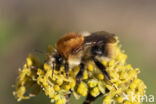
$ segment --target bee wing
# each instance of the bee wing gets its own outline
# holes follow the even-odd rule
[[[82,46],[72,51],[74,52],[71,53],[78,53],[78,52],[86,47],[91,47],[96,44],[100,44],[98,45],[102,44],[101,45],[108,43],[115,43],[116,41],[115,34],[110,33],[103,31],[100,31],[92,33],[89,35],[84,36],[84,41]]]
[[[94,44],[103,43],[115,43],[116,42],[115,35],[115,34],[110,33],[103,31],[99,31],[97,32],[91,33],[91,35],[85,37],[84,44],[93,44],[96,43]]]

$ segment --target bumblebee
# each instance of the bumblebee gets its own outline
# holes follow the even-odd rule
[[[89,33],[87,35],[78,33],[69,33],[60,38],[57,42],[56,42],[54,51],[49,59],[49,63],[53,66],[53,69],[59,70],[62,65],[64,65],[66,74],[67,77],[69,69],[71,69],[76,66],[80,66],[80,70],[76,76],[76,79],[80,79],[83,75],[84,70],[86,66],[85,66],[87,62],[92,61],[94,62],[97,67],[104,75],[107,81],[108,80],[109,82],[110,78],[109,74],[106,70],[106,67],[100,62],[100,58],[111,58],[112,56],[111,44],[115,43],[116,41],[115,35],[114,34],[103,31],[97,31],[99,32]]]

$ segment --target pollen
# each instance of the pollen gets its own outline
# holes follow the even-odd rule
[[[60,87],[63,83],[63,79],[61,78],[59,79],[57,79],[56,82]]]
[[[83,75],[83,79],[85,80],[88,79],[88,72],[86,70]]]
[[[63,96],[63,98],[61,98],[55,102],[57,103],[55,104],[66,104],[66,100]]]
[[[88,70],[92,72],[94,69],[94,68],[92,64],[88,64]]]
[[[100,91],[98,87],[94,87],[96,88],[93,88],[90,92],[93,97],[95,97],[99,95],[100,93]]]
[[[65,84],[64,89],[68,91],[71,87],[70,85],[66,85]]]
[[[99,80],[103,80],[104,78],[104,76],[101,72],[99,75],[98,73],[98,78]]]
[[[32,66],[32,62],[31,58],[28,58],[26,59],[27,63],[28,66]]]
[[[81,82],[77,89],[78,94],[83,95],[81,96],[86,96],[88,91],[87,85],[83,82]]]
[[[106,67],[108,62],[105,60],[103,60],[102,62],[103,66],[104,64]]]
[[[123,102],[123,98],[121,97],[117,97],[117,99],[116,99],[118,103],[122,103]]]
[[[60,89],[59,85],[55,85],[54,88],[55,91],[59,91]]]
[[[125,101],[124,104],[134,104],[129,101]]]
[[[106,104],[110,104],[112,99],[111,100],[111,96],[108,96],[104,97],[103,103]]]
[[[75,79],[71,79],[69,86],[70,84],[70,88],[74,88],[76,84],[76,80]]]
[[[92,88],[98,85],[98,80],[94,79],[88,81],[88,85],[91,89]]]
[[[50,67],[46,62],[44,65],[44,69],[47,70],[51,69],[50,68]]]

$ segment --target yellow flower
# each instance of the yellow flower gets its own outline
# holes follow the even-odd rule
[[[127,101],[125,101],[124,104],[133,104],[131,102]]]
[[[99,80],[103,80],[104,78],[104,76],[101,72],[99,75],[98,73],[98,78]]]
[[[100,91],[98,87],[93,88],[90,92],[90,94],[94,97],[98,96],[100,93]]]
[[[75,87],[76,83],[76,80],[75,79],[71,79],[70,84],[69,84],[71,88]]]
[[[28,58],[26,59],[27,63],[27,64],[29,67],[32,66],[32,62],[33,63],[31,59],[32,58]]]
[[[56,80],[56,82],[59,86],[63,84],[63,80],[64,79],[60,78]]]
[[[117,97],[117,99],[116,99],[118,103],[122,103],[123,102],[123,98],[121,97]]]
[[[50,68],[50,67],[46,62],[44,65],[44,68],[47,72]]]
[[[59,91],[60,89],[59,85],[55,85],[54,88],[55,91]]]
[[[66,85],[65,84],[64,89],[68,91],[71,87],[70,85]]]
[[[92,79],[88,81],[88,86],[91,88],[95,87],[96,85],[97,87],[98,81],[99,80],[93,79]]]
[[[104,104],[111,104],[112,99],[111,98],[110,96],[106,96],[103,101]]]
[[[88,70],[92,72],[94,69],[94,68],[92,64],[88,64]]]
[[[66,100],[65,97],[63,97],[61,98],[60,96],[59,100],[57,100],[55,104],[66,104]]]
[[[86,71],[84,71],[83,76],[84,81],[85,80],[88,79],[88,72]]]
[[[85,96],[87,95],[88,90],[87,85],[83,82],[81,82],[77,89],[77,91],[80,95]]]
[[[122,99],[125,93],[128,96],[131,96],[132,93],[137,96],[143,96],[145,93],[146,86],[142,80],[138,78],[138,74],[140,73],[140,69],[138,68],[133,68],[131,64],[127,64],[126,59],[127,61],[127,56],[118,44],[119,42],[119,41],[113,45],[113,47],[114,55],[110,58],[103,58],[99,61],[106,67],[106,71],[109,73],[111,80],[107,81],[105,78],[104,74],[95,66],[94,62],[90,60],[90,62],[86,63],[86,68],[84,71],[83,76],[84,77],[79,80],[75,78],[80,69],[79,66],[76,67],[72,69],[69,69],[68,75],[70,76],[66,77],[66,74],[64,70],[64,65],[61,66],[59,70],[54,70],[53,77],[52,74],[52,65],[49,63],[47,61],[52,52],[53,51],[51,46],[48,46],[48,50],[47,54],[49,55],[45,56],[45,61],[41,63],[40,64],[41,61],[37,58],[31,54],[29,56],[24,64],[22,68],[19,69],[19,74],[16,83],[16,89],[13,93],[19,101],[23,99],[27,99],[33,96],[34,96],[41,90],[50,98],[52,103],[59,104],[66,104],[66,95],[73,94],[76,98],[80,98],[80,96],[86,96],[89,94],[95,98],[99,95],[104,95],[103,103],[106,104],[111,104],[112,101],[116,103],[117,104],[119,103],[124,104],[142,104],[140,103],[138,98],[136,102],[131,103],[132,99],[129,97],[129,100]],[[30,91],[34,86],[38,86],[31,91]]]

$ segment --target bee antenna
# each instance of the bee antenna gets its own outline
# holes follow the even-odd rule
[[[42,51],[37,49],[32,50],[36,53],[42,54],[46,53]]]
[[[55,65],[54,67],[55,63],[53,61],[52,73],[52,80],[53,78],[54,71]]]

